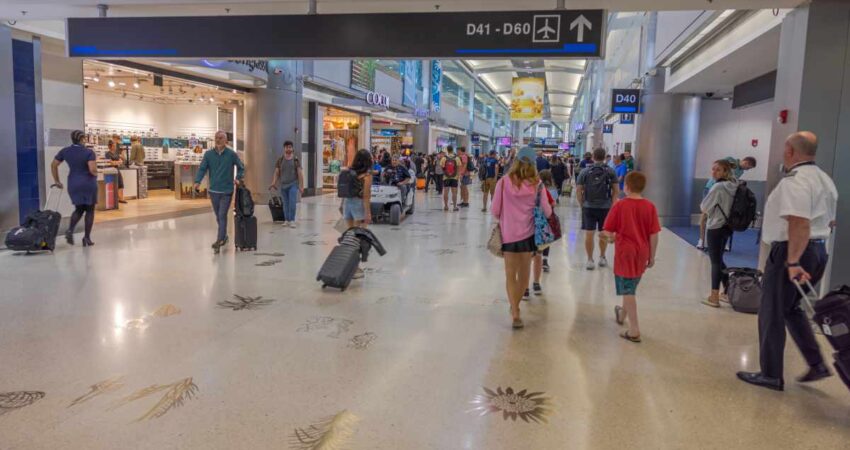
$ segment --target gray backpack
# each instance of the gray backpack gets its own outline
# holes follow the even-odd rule
[[[748,268],[729,268],[725,270],[729,277],[729,283],[725,290],[730,303],[734,310],[740,312],[754,314],[758,313],[762,292],[762,272],[756,269]]]

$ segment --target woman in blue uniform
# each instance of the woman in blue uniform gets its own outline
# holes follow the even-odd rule
[[[51,165],[54,184],[60,188],[64,188],[59,179],[58,167],[64,161],[69,165],[68,185],[68,192],[75,209],[71,217],[69,227],[65,235],[67,243],[74,245],[73,235],[76,225],[85,213],[85,233],[82,242],[84,247],[94,245],[91,239],[91,231],[93,226],[95,207],[97,200],[97,177],[96,156],[93,150],[85,147],[86,137],[84,131],[76,130],[71,133],[72,145],[59,151]]]

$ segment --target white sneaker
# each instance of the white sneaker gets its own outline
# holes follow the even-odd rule
[[[288,222],[284,221],[281,223],[281,227],[283,228],[287,228],[288,226]]]
[[[352,277],[352,279],[361,279],[365,277],[365,274],[363,270],[364,269],[358,268]]]
[[[601,257],[599,262],[598,265],[601,268],[607,267],[608,266],[608,262],[606,258],[607,257]]]
[[[588,270],[594,270],[596,266],[596,265],[592,259],[587,261],[586,268]]]
[[[699,239],[696,245],[696,248],[699,250],[704,250],[705,248],[705,244],[703,239]]]
[[[295,229],[296,227],[296,223],[294,222],[289,222],[289,228]]]

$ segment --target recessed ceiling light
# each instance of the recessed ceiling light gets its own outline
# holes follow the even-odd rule
[[[91,79],[95,82],[99,82],[100,80],[99,76],[97,74]]]
[[[108,86],[111,88],[114,88],[115,86],[116,85],[114,81],[110,79],[108,82]]]
[[[133,87],[137,89],[140,88],[140,83],[138,81],[134,81],[133,86]]]

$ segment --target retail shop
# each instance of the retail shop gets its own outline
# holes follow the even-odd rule
[[[414,132],[415,122],[398,119],[389,118],[382,115],[373,115],[371,122],[371,147],[378,150],[385,149],[389,151],[394,155],[408,156],[412,153],[418,151],[414,147]]]
[[[449,146],[456,148],[462,145],[466,145],[467,138],[468,134],[466,130],[461,129],[451,126],[431,125],[431,141],[429,149],[434,149],[435,152],[439,152],[444,150]]]
[[[322,105],[319,109],[319,114],[322,120],[322,185],[324,189],[335,189],[337,177],[342,167],[349,166],[353,160],[356,153],[365,143],[363,137],[366,119],[365,115],[355,111]]]
[[[214,147],[214,136],[217,130],[224,130],[228,135],[229,145],[237,151],[242,150],[242,142],[244,91],[203,82],[191,75],[181,78],[171,71],[164,75],[153,67],[146,71],[135,64],[121,65],[87,59],[83,62],[84,86],[85,131],[88,137],[88,145],[96,152],[98,169],[98,200],[99,220],[130,218],[208,207],[206,185],[197,192],[192,189],[204,153]],[[136,140],[142,145],[143,153],[131,150]]]

